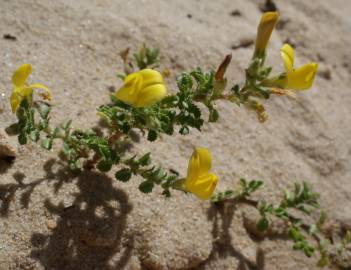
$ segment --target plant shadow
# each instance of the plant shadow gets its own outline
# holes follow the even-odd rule
[[[17,172],[13,176],[17,183],[0,186],[0,197],[2,201],[0,209],[0,216],[8,216],[10,203],[17,192],[20,193],[20,202],[23,207],[28,208],[31,196],[37,186],[45,181],[53,183],[54,193],[59,192],[65,183],[75,183],[77,191],[68,195],[72,203],[68,206],[61,202],[55,203],[48,198],[43,202],[48,216],[47,223],[48,231],[42,232],[34,232],[31,237],[32,250],[30,256],[37,261],[46,269],[80,269],[84,270],[93,269],[120,269],[126,266],[131,257],[134,242],[133,237],[125,233],[128,215],[132,209],[125,192],[113,186],[113,180],[106,175],[98,172],[85,170],[77,174],[73,173],[61,162],[51,158],[44,164],[45,176],[29,183],[25,183],[23,173]]]
[[[8,169],[12,166],[13,163],[15,158],[14,157],[4,156],[0,156],[0,175],[6,173]]]
[[[55,174],[53,171],[53,167],[57,164],[62,164],[54,159],[49,159],[44,165],[44,169],[46,173],[44,177],[35,180],[28,183],[25,182],[26,175],[19,171],[15,172],[12,176],[16,183],[12,183],[4,184],[0,185],[0,216],[6,218],[8,215],[11,202],[13,202],[15,194],[20,192],[20,202],[23,208],[29,208],[30,197],[33,192],[37,186],[44,182],[54,182],[55,194],[62,186],[64,182],[75,177],[75,175],[73,172],[69,171],[62,167]],[[11,166],[9,165],[3,165],[6,166]]]
[[[239,261],[238,270],[261,270],[265,269],[265,257],[264,253],[262,249],[258,247],[256,251],[256,257],[254,262],[248,258],[241,252],[233,246],[232,241],[232,237],[230,233],[230,229],[237,206],[236,202],[230,201],[221,202],[212,204],[208,211],[208,219],[213,221],[213,226],[212,233],[214,241],[213,248],[210,256],[205,264],[212,260],[216,260],[219,258],[235,257]]]

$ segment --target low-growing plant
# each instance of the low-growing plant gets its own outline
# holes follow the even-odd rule
[[[306,182],[299,183],[295,181],[293,190],[284,190],[281,200],[279,204],[273,204],[268,202],[263,199],[252,199],[252,194],[262,186],[264,182],[256,180],[247,181],[244,179],[240,179],[240,187],[227,190],[223,192],[219,192],[212,196],[211,201],[218,206],[226,202],[235,203],[243,203],[255,207],[259,213],[260,218],[257,219],[256,227],[257,231],[261,233],[262,238],[270,228],[273,218],[282,220],[285,225],[286,236],[293,242],[293,249],[302,251],[309,258],[317,251],[319,255],[317,266],[324,267],[332,263],[346,269],[351,266],[349,254],[347,254],[348,246],[351,242],[351,232],[347,230],[330,232],[330,226],[325,211],[321,209],[318,202],[319,194],[312,191]],[[333,234],[337,234],[336,238]],[[312,223],[311,218],[314,220]]]
[[[278,20],[278,12],[268,12],[262,15],[258,28],[254,52],[246,70],[244,83],[240,84],[229,81],[224,75],[231,61],[231,55],[227,55],[216,70],[205,70],[198,68],[180,74],[176,81],[178,90],[172,94],[168,93],[168,88],[164,78],[168,72],[167,68],[160,72],[155,69],[160,66],[159,50],[142,46],[138,52],[129,58],[129,48],[120,53],[124,66],[124,71],[116,75],[123,80],[123,84],[111,97],[111,102],[100,106],[97,110],[97,114],[102,120],[107,128],[106,133],[95,129],[84,130],[74,127],[71,119],[58,126],[52,126],[50,119],[50,107],[51,91],[42,84],[25,84],[31,72],[31,66],[27,64],[21,65],[14,73],[12,77],[13,90],[10,99],[11,110],[16,114],[18,120],[16,124],[19,144],[25,144],[29,141],[38,142],[45,149],[50,150],[56,141],[61,141],[60,157],[65,160],[70,168],[76,171],[95,168],[102,172],[114,171],[116,180],[123,182],[129,181],[133,176],[139,176],[142,180],[138,187],[142,193],[150,193],[156,185],[161,187],[165,196],[170,197],[172,189],[191,193],[203,200],[209,199],[216,204],[227,200],[247,201],[251,194],[263,185],[263,181],[252,181],[240,180],[241,189],[237,190],[229,190],[213,195],[218,177],[211,170],[211,155],[209,150],[201,147],[196,148],[189,160],[188,170],[186,174],[166,169],[152,161],[151,153],[129,155],[126,146],[132,139],[135,131],[139,131],[151,142],[155,141],[163,134],[172,135],[176,132],[187,136],[193,128],[201,131],[205,122],[216,122],[221,118],[216,106],[216,101],[222,100],[255,112],[259,121],[263,122],[267,120],[267,114],[261,101],[269,100],[273,95],[294,97],[295,92],[308,89],[312,86],[317,69],[317,64],[309,63],[294,69],[294,49],[286,43],[282,48],[281,53],[285,70],[272,76],[272,67],[266,65],[266,48],[272,32]],[[317,248],[320,252],[321,260],[317,263],[322,266],[328,263],[329,254],[323,241],[318,241],[318,248],[313,247],[301,231],[306,229],[309,235],[316,236],[322,221],[307,227],[302,220],[290,214],[289,209],[295,209],[307,215],[311,214],[312,210],[318,209],[317,194],[312,192],[306,183],[296,185],[293,193],[286,192],[280,204],[274,205],[262,200],[253,203],[261,215],[257,225],[260,230],[266,231],[270,224],[270,215],[286,220],[289,224],[289,236],[294,242],[294,249],[302,250],[309,257]],[[337,251],[341,254],[350,240],[349,232]],[[206,119],[198,104],[202,104],[208,109],[208,118]],[[39,89],[42,100],[35,99],[33,94],[35,89]]]

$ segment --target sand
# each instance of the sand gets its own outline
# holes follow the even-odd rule
[[[58,146],[48,153],[33,143],[18,148],[17,160],[10,164],[0,161],[0,269],[133,269],[306,269],[315,269],[316,257],[306,258],[302,253],[291,250],[292,243],[285,239],[253,240],[243,226],[244,209],[237,209],[224,216],[214,211],[209,202],[201,202],[193,196],[174,191],[171,199],[164,199],[159,188],[149,195],[142,194],[136,189],[141,180],[135,177],[128,183],[119,183],[113,179],[113,174],[104,175],[93,171],[76,176],[69,172],[57,157]],[[53,92],[52,123],[59,123],[66,119],[74,119],[73,127],[88,128],[98,124],[95,108],[109,100],[108,87],[121,85],[114,75],[123,68],[117,54],[128,46],[135,50],[143,42],[161,49],[163,66],[168,67],[171,73],[169,88],[174,91],[174,78],[181,72],[195,67],[214,68],[226,54],[233,53],[233,61],[227,73],[230,80],[241,82],[253,49],[252,45],[264,0],[181,1],[141,0],[74,0],[0,0],[0,91],[9,96],[11,85],[10,80],[13,70],[22,63],[31,63],[33,67],[31,81],[45,83]],[[195,146],[208,147],[213,155],[213,171],[220,176],[218,190],[234,187],[240,177],[263,180],[266,186],[258,195],[273,202],[278,200],[282,189],[290,186],[295,181],[306,181],[321,194],[321,205],[328,211],[330,219],[345,223],[351,221],[351,116],[351,98],[349,86],[351,82],[351,2],[347,0],[324,0],[314,1],[292,0],[274,0],[281,15],[281,22],[270,43],[268,60],[276,71],[283,69],[278,49],[287,41],[296,46],[296,65],[311,61],[319,62],[319,72],[312,90],[298,94],[297,102],[283,97],[274,97],[266,103],[269,120],[263,124],[258,122],[255,115],[226,102],[216,103],[221,116],[218,123],[205,125],[202,134],[194,129],[189,136],[164,136],[155,143],[148,143],[142,138],[133,151],[152,152],[155,161],[186,174],[187,158]],[[15,118],[8,109],[0,115],[1,128],[8,126]],[[2,36],[7,34],[16,37],[16,41]]]

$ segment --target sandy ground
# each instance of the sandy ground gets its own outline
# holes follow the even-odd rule
[[[74,177],[57,159],[57,149],[46,153],[35,144],[19,148],[20,154],[12,165],[0,163],[0,269],[153,269],[252,269],[257,263],[256,269],[315,269],[315,257],[308,259],[300,253],[292,251],[290,242],[285,239],[252,240],[244,228],[242,211],[238,209],[226,218],[212,210],[208,202],[200,202],[195,197],[175,192],[170,200],[165,200],[157,189],[152,195],[143,195],[136,189],[140,179],[135,178],[127,184],[115,182],[112,177],[90,171]],[[122,67],[117,53],[128,46],[135,49],[143,42],[161,48],[164,66],[168,67],[174,77],[182,71],[198,66],[210,68],[216,66],[225,54],[232,52],[234,58],[227,75],[233,80],[241,81],[246,66],[252,53],[252,46],[239,47],[240,42],[254,39],[257,24],[261,14],[259,6],[263,1],[253,0],[182,1],[140,0],[121,1],[117,0],[0,0],[0,89],[9,95],[11,73],[19,64],[27,62],[33,65],[32,82],[43,82],[53,90],[53,122],[57,123],[69,118],[74,120],[74,126],[83,128],[96,125],[97,121],[94,108],[108,101],[108,87],[120,85],[114,74]],[[218,189],[231,188],[241,176],[265,180],[266,187],[260,195],[273,202],[280,194],[280,189],[297,180],[306,180],[322,195],[321,203],[334,219],[346,222],[351,219],[351,116],[351,75],[351,2],[347,0],[275,0],[283,22],[273,35],[269,50],[269,61],[278,70],[283,68],[278,51],[283,42],[288,41],[296,47],[297,65],[312,60],[319,63],[320,69],[313,89],[300,95],[297,102],[276,97],[267,103],[269,121],[260,125],[253,114],[224,102],[217,103],[221,116],[219,123],[204,126],[203,133],[192,130],[189,136],[164,137],[155,144],[141,142],[134,147],[138,151],[152,151],[156,161],[185,173],[188,159],[194,146],[208,147],[214,155],[214,170],[220,177]],[[8,111],[0,114],[2,128],[15,120],[14,116]],[[17,37],[16,41],[2,38],[6,33]],[[232,11],[239,11],[239,15],[233,16]],[[213,244],[219,237],[221,244]]]

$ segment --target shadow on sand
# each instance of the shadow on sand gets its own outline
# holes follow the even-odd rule
[[[237,249],[233,246],[232,241],[232,237],[230,233],[230,229],[233,219],[235,211],[237,206],[235,202],[223,202],[216,204],[212,204],[208,211],[208,218],[213,222],[213,226],[212,233],[214,241],[213,248],[210,257],[203,263],[206,264],[212,260],[217,260],[220,258],[235,257],[239,262],[238,270],[261,270],[265,269],[265,258],[263,250],[261,248],[257,248],[255,262],[249,259]]]
[[[68,195],[74,199],[70,207],[62,203],[54,204],[50,199],[46,199],[44,204],[49,216],[53,217],[50,233],[33,233],[31,238],[32,248],[31,257],[38,261],[46,269],[84,269],[122,269],[130,259],[133,246],[133,237],[126,235],[125,231],[128,213],[132,210],[126,193],[112,185],[113,180],[104,174],[93,171],[84,171],[77,175],[68,170],[64,164],[54,159],[50,159],[45,163],[44,168],[46,175],[42,178],[28,183],[24,183],[25,175],[19,171],[13,175],[17,183],[12,184],[0,185],[0,198],[2,202],[0,208],[0,216],[4,217],[8,216],[9,206],[16,193],[20,192],[20,201],[23,207],[28,208],[31,195],[37,186],[45,181],[53,183],[55,194],[59,191],[65,182],[74,182],[79,190]],[[53,170],[58,165],[59,169]]]

